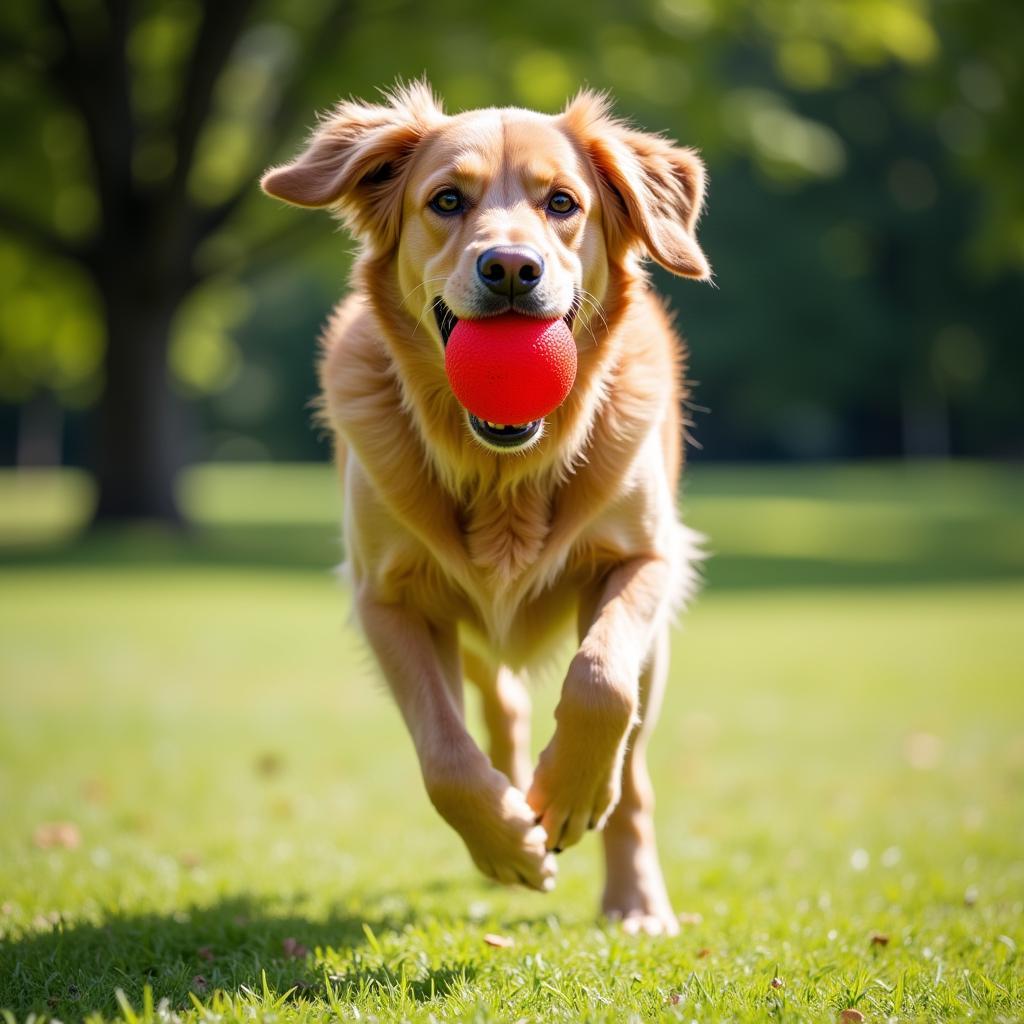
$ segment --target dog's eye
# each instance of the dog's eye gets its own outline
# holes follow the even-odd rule
[[[560,191],[554,193],[550,198],[548,202],[548,210],[559,215],[564,215],[572,213],[578,209],[578,205],[571,195],[565,192]]]
[[[450,215],[461,212],[464,208],[464,200],[460,192],[454,189],[445,189],[436,194],[431,200],[429,205],[437,212],[443,215]]]

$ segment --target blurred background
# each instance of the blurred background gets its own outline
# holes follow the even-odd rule
[[[692,344],[696,461],[1019,458],[1024,454],[1022,416],[1024,289],[1024,144],[1018,117],[1024,97],[1024,9],[1016,3],[961,0],[680,0],[475,8],[449,3],[217,0],[12,0],[0,11],[0,125],[0,464],[24,469],[65,466],[85,472],[47,478],[49,514],[71,524],[150,518],[173,523],[190,514],[186,465],[324,461],[329,448],[310,426],[316,332],[344,287],[353,246],[325,216],[305,215],[265,199],[256,184],[261,169],[294,153],[318,112],[347,94],[368,97],[400,77],[427,76],[450,110],[515,103],[554,113],[583,84],[612,91],[619,114],[703,150],[712,186],[700,237],[716,271],[717,289],[657,276]]]
[[[710,536],[705,588],[674,647],[673,682],[652,751],[663,855],[674,900],[711,922],[692,942],[765,987],[789,941],[819,957],[786,991],[815,993],[834,960],[833,937],[863,952],[869,930],[892,931],[892,962],[924,992],[913,1011],[883,1002],[868,1016],[951,1019],[996,1013],[971,987],[963,956],[1018,998],[1024,815],[1024,646],[1024,344],[1024,4],[1017,0],[603,0],[467,5],[441,0],[6,0],[0,6],[0,801],[0,939],[0,1003],[71,1020],[96,1007],[115,1013],[118,986],[139,1006],[144,978],[181,1004],[197,971],[218,986],[258,988],[262,965],[280,992],[297,976],[280,940],[362,947],[366,921],[379,933],[429,912],[467,920],[484,899],[486,921],[549,914],[589,927],[599,872],[596,843],[566,858],[550,902],[476,884],[460,845],[419,793],[410,743],[378,687],[329,570],[340,559],[339,505],[327,441],[311,425],[318,329],[345,287],[354,245],[326,215],[287,208],[258,192],[259,172],[297,151],[316,116],[338,100],[426,74],[450,110],[515,103],[555,113],[582,84],[611,91],[619,114],[702,150],[712,183],[700,240],[716,271],[715,288],[654,274],[691,346],[693,440],[682,500],[687,521]],[[538,688],[535,737],[546,742],[558,686]],[[964,1002],[927,1003],[943,980]],[[220,949],[251,950],[235,968]],[[198,956],[215,935],[217,964]]]

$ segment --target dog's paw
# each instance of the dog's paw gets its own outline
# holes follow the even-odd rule
[[[680,922],[672,907],[665,886],[652,835],[645,836],[630,829],[617,827],[619,823],[615,819],[605,835],[607,877],[601,907],[604,917],[618,924],[627,934],[672,935],[679,934]]]
[[[622,763],[628,736],[635,722],[636,687],[617,684],[608,678],[605,665],[594,663],[582,654],[573,659],[556,712],[557,728],[552,739],[541,755],[526,799],[546,832],[548,848],[557,852],[577,843],[588,829],[601,829],[619,800]]]
[[[541,755],[526,799],[534,814],[534,819],[545,831],[548,849],[559,852],[579,842],[587,830],[602,828],[618,801],[620,793],[621,755],[616,749],[602,756],[598,750],[583,751],[573,742],[567,742],[558,729],[551,742]]]
[[[607,919],[620,927],[628,935],[674,936],[679,934],[680,926],[677,916],[669,908],[649,913],[637,910],[631,910],[624,913],[613,909],[604,913]]]
[[[428,784],[428,793],[437,810],[462,838],[477,868],[486,876],[503,884],[522,885],[545,893],[554,888],[557,869],[554,857],[547,851],[545,830],[536,823],[534,813],[521,792],[501,773],[493,769],[485,759],[470,772],[461,773],[455,778],[436,779]]]

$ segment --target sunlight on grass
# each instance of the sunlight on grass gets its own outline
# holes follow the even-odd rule
[[[679,939],[631,939],[595,920],[601,857],[593,836],[559,858],[558,889],[549,896],[498,888],[483,881],[422,792],[411,744],[356,634],[345,625],[349,601],[317,554],[301,565],[183,561],[177,546],[95,548],[89,561],[8,561],[0,575],[0,808],[0,1005],[16,1015],[170,1024],[251,1021],[284,1024],[324,1020],[434,1021],[833,1020],[854,1006],[870,1021],[1020,1020],[1024,1014],[1020,951],[1024,941],[1024,690],[1024,579],[994,578],[969,544],[959,556],[976,581],[909,586],[865,577],[855,589],[815,585],[769,589],[708,586],[676,633],[670,689],[652,751],[661,850],[674,903],[688,915]],[[766,536],[779,552],[829,552],[826,533],[800,540],[831,514],[846,538],[920,517],[934,538],[956,537],[964,522],[1014,525],[1017,485],[1003,475],[966,468],[959,480],[978,482],[939,499],[936,477],[895,480],[881,472],[707,472],[693,475],[694,518],[739,551]],[[195,476],[194,506],[230,532],[253,514],[259,543],[274,545],[284,529],[275,518],[298,506],[303,531],[334,531],[329,470],[248,468]],[[558,671],[536,689],[535,750],[550,734]]]
[[[710,552],[731,558],[788,559],[901,566],[933,566],[970,564],[1003,574],[1024,569],[1024,482],[1012,468],[980,463],[949,463],[765,468],[696,465],[686,473],[683,509],[687,521],[708,535]],[[334,472],[329,466],[317,464],[276,465],[240,463],[199,465],[183,473],[178,490],[183,510],[192,521],[230,546],[252,534],[254,549],[269,550],[273,528],[318,529],[332,541],[320,549],[323,566],[337,561],[337,525],[341,507]],[[92,484],[83,474],[71,471],[21,473],[0,471],[0,550],[41,545],[72,537],[89,516],[94,498]],[[278,545],[288,535],[280,531]]]
[[[1024,745],[1021,646],[1007,643],[1024,611],[1024,586],[848,594],[706,595],[688,617],[675,645],[673,682],[653,751],[663,855],[676,907],[693,915],[680,940],[631,940],[593,924],[600,871],[594,839],[561,857],[559,887],[551,897],[499,889],[478,879],[458,841],[437,819],[421,790],[409,741],[353,635],[342,627],[346,604],[331,581],[310,576],[203,570],[126,574],[52,570],[9,573],[2,588],[4,700],[0,885],[4,894],[0,1005],[53,1012],[65,1022],[92,1008],[116,1016],[116,988],[140,1008],[145,985],[193,1018],[186,992],[231,1020],[262,1012],[261,969],[275,998],[301,984],[279,1010],[286,1022],[328,1012],[330,998],[383,1019],[441,1019],[614,1020],[665,1012],[672,995],[697,1019],[763,1020],[774,999],[818,1019],[853,1000],[872,1015],[945,1020],[992,1005],[1009,1019],[1022,1005],[1015,948],[1021,944]],[[45,822],[72,822],[79,841],[67,846],[39,838]],[[538,692],[537,745],[549,734],[555,686]],[[509,950],[487,947],[488,931],[514,939]]]
[[[72,469],[49,470],[20,470],[0,469],[0,546],[57,541],[74,535],[91,513],[94,501],[94,485],[86,473]]]
[[[340,514],[337,477],[332,467],[320,464],[289,464],[277,465],[237,463],[201,465],[184,474],[179,491],[184,512],[198,522],[209,524],[290,523],[335,523]]]

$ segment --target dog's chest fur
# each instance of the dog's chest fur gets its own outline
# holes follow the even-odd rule
[[[581,595],[639,545],[640,517],[632,507],[640,497],[634,494],[627,516],[610,512],[580,531],[570,544],[552,540],[552,534],[560,533],[554,512],[560,492],[529,487],[503,494],[482,494],[458,510],[460,550],[434,551],[405,532],[391,531],[388,549],[380,552],[371,573],[375,590],[383,599],[417,607],[430,621],[462,621],[494,652],[500,652],[508,664],[524,665],[535,661],[542,650],[549,648],[572,624]]]
[[[482,493],[460,510],[460,518],[468,556],[473,566],[492,579],[496,586],[507,586],[538,560],[551,529],[552,496],[536,486],[525,483],[506,494]]]

